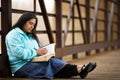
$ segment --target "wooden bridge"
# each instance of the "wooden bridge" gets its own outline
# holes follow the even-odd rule
[[[36,15],[40,17],[42,16],[44,18],[39,18],[39,19],[44,21],[45,25],[41,25],[47,30],[37,30],[37,34],[40,35],[48,35],[49,43],[56,42],[57,52],[57,57],[62,57],[68,55],[73,55],[74,60],[69,61],[69,63],[78,64],[84,64],[89,62],[96,61],[97,63],[97,68],[87,76],[86,80],[120,80],[120,71],[119,66],[120,66],[119,62],[120,58],[119,59],[120,54],[120,50],[115,50],[115,48],[120,49],[120,13],[119,15],[120,9],[120,0],[69,0],[54,0],[54,2],[56,6],[54,7],[56,11],[52,13],[47,11],[46,5],[44,3],[45,0],[33,0],[33,2],[32,11],[26,10],[21,10],[16,8],[12,8],[13,4],[12,0],[1,0],[0,12],[1,12],[1,27],[0,33],[1,37],[0,40],[1,44],[0,65],[0,74],[8,75],[10,74],[6,74],[7,70],[6,65],[8,66],[7,61],[4,60],[6,60],[7,52],[5,44],[5,36],[12,26],[12,22],[13,22],[12,18],[16,18],[16,16],[24,13],[25,12],[32,12],[36,13]],[[30,79],[18,78],[0,78],[0,80],[28,80]],[[85,52],[86,56],[81,58],[77,58],[77,53],[79,53],[80,52]],[[92,50],[93,50],[97,51],[95,55],[90,55],[90,54]],[[80,76],[68,79],[67,80],[71,80],[76,79],[74,80],[81,79],[78,77]],[[37,11],[36,4],[40,4],[39,5],[38,7],[42,10],[41,11]],[[49,17],[53,19],[55,19],[55,21],[51,22],[49,21]],[[62,26],[63,28],[65,23],[66,24],[65,28],[67,29],[63,30],[62,31]],[[100,52],[101,49],[103,49],[108,52]],[[70,34],[72,35],[68,37],[70,38],[67,38],[66,34]],[[65,42],[67,41],[71,41],[70,43],[66,43],[69,45],[64,45],[66,44]],[[64,14],[67,10],[70,11],[68,14]],[[53,30],[50,24],[54,25],[54,26]],[[68,28],[69,25],[72,26],[70,30]],[[68,8],[64,9],[65,6],[71,8]],[[53,34],[55,35],[55,39],[53,38]],[[63,41],[62,37],[66,37]],[[77,34],[79,34],[82,36],[77,36]],[[21,5],[21,7],[19,8],[25,7]],[[72,23],[70,24],[66,23],[68,22]],[[107,49],[111,48],[111,51]],[[84,14],[86,16],[81,16]],[[63,21],[65,19],[68,21]],[[82,29],[77,29],[79,27]],[[60,79],[62,80],[66,80],[66,79]],[[61,80],[59,79],[54,79],[57,80]],[[38,80],[40,79],[36,79],[34,80]],[[78,24],[80,25],[76,25],[76,24]],[[65,5],[62,4],[67,4]],[[77,13],[74,12],[79,12]],[[76,21],[77,23],[75,24]]]
[[[120,50],[116,50],[112,51],[102,52],[101,53],[89,56],[84,57],[77,59],[69,61],[67,62],[74,64],[84,64],[90,62],[95,62],[93,61],[97,62],[97,66],[95,70],[93,72],[89,73],[85,80],[120,80],[120,66],[119,68],[120,64]],[[24,78],[20,79],[22,78],[0,78],[0,80],[32,80],[30,79]],[[80,80],[79,76],[78,76],[76,77],[75,77],[67,79],[52,79],[55,80]],[[42,80],[40,79],[32,79],[35,80]]]

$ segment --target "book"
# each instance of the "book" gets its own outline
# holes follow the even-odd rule
[[[51,57],[55,56],[55,43],[51,43],[53,44],[49,44],[41,48],[46,48],[48,50],[46,54],[41,56],[38,56],[32,59],[32,62],[39,62],[48,61]]]

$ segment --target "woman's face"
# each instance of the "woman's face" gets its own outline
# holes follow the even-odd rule
[[[34,27],[36,23],[36,19],[31,19],[25,23],[23,27],[23,32],[26,33],[31,33],[34,28]]]

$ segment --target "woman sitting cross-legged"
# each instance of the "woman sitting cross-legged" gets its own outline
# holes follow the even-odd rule
[[[70,64],[60,59],[53,57],[48,60],[50,61],[42,62],[32,62],[31,60],[36,57],[39,56],[45,55],[47,53],[47,49],[45,48],[40,48],[42,47],[38,40],[38,39],[35,33],[38,21],[36,15],[33,13],[30,12],[23,14],[18,20],[16,24],[12,27],[11,31],[6,35],[6,41],[7,53],[8,53],[11,70],[15,77],[35,78],[49,78],[47,79],[56,78],[69,78],[73,76],[78,76],[78,74],[81,78],[85,78],[88,74],[89,72],[93,71],[96,67],[96,63],[94,62],[89,62],[88,64],[84,65],[76,65]]]

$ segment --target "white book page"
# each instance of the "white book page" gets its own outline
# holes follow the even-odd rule
[[[48,51],[46,55],[53,53],[55,53],[55,43],[54,43],[47,45],[42,48],[46,48]]]

